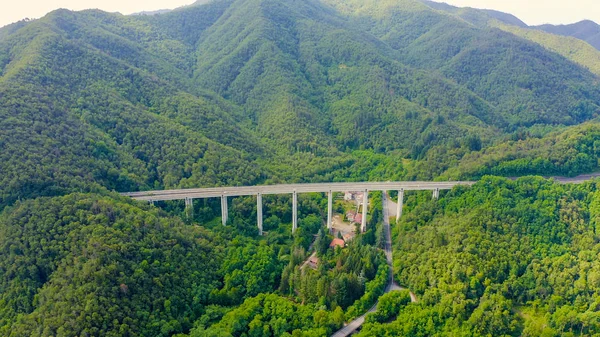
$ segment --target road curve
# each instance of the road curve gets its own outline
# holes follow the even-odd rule
[[[388,293],[395,290],[406,290],[396,284],[393,279],[393,258],[392,249],[391,232],[389,220],[389,211],[387,205],[387,198],[388,200],[387,192],[383,191],[383,222],[385,237],[384,250],[389,268],[388,283],[384,293]],[[350,335],[363,325],[367,314],[376,311],[378,302],[378,300],[366,313],[358,317],[333,334],[332,337],[345,337]],[[410,294],[412,302],[417,302],[416,295],[411,292]]]

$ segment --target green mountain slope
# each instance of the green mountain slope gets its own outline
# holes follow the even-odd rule
[[[600,50],[600,25],[592,21],[588,20],[585,20],[580,22],[568,25],[546,25],[536,26],[535,28],[554,34],[558,35],[569,36],[577,38],[585,41],[596,48],[596,49]]]
[[[271,181],[340,180],[354,175],[347,172],[372,164],[371,153],[392,153],[399,157],[423,158],[432,149],[453,142],[465,143],[474,136],[491,145],[503,139],[503,134],[520,126],[576,124],[598,115],[600,92],[596,76],[550,51],[499,30],[474,25],[459,16],[434,9],[416,1],[391,2],[314,0],[298,3],[285,0],[222,0],[191,6],[152,16],[125,16],[93,10],[80,12],[58,10],[39,20],[23,22],[0,29],[0,92],[11,99],[2,101],[0,128],[3,132],[2,170],[1,205],[11,204],[15,199],[90,189],[93,184],[116,190],[244,184]],[[356,150],[367,150],[370,154],[355,154]]]
[[[459,17],[468,22],[477,26],[487,26],[490,20],[494,19],[506,24],[523,28],[527,28],[529,26],[513,15],[493,10],[478,9],[467,7],[457,7],[441,2],[423,0],[422,2],[431,8],[450,13]]]
[[[596,99],[588,100],[591,88],[597,96],[597,81],[594,75],[580,69],[564,58],[544,50],[541,46],[521,40],[513,35],[485,27],[479,28],[450,13],[436,11],[420,2],[407,0],[400,2],[355,1],[349,10],[351,19],[398,51],[402,62],[421,69],[434,70],[472,91],[495,107],[494,119],[502,127],[529,126],[538,123],[555,123],[574,124],[590,118],[599,111]],[[330,0],[331,5],[343,8],[349,7],[345,1]]]
[[[186,87],[186,77],[165,60],[128,40],[98,29],[73,13],[60,11],[29,25],[8,38],[2,45],[5,55],[11,55],[0,82],[1,94],[9,98],[1,102],[3,141],[6,151],[2,151],[3,190],[1,204],[32,195],[53,195],[97,182],[110,189],[125,190],[173,185],[188,179],[191,185],[240,184],[256,182],[260,175],[243,149],[260,154],[261,148],[256,139],[241,124],[242,117],[235,106],[210,93],[189,94],[181,89]],[[88,36],[80,31],[86,29],[94,31],[96,35]],[[83,16],[96,16],[103,13],[87,12]],[[69,36],[69,32],[84,36],[80,38]],[[162,79],[162,72],[171,74]]]
[[[513,26],[500,23],[495,24],[491,24],[498,28],[537,43],[552,51],[557,53],[579,64],[589,70],[600,77],[600,52],[589,44],[577,38],[560,36],[533,29],[523,28]]]
[[[600,266],[596,258],[598,247],[596,243],[599,199],[596,183],[581,185],[563,185],[532,177],[523,178],[515,182],[504,179],[488,177],[469,189],[452,191],[439,202],[427,202],[420,198],[418,205],[404,217],[397,229],[397,238],[394,255],[394,269],[398,281],[418,294],[420,302],[407,305],[391,321],[377,322],[364,326],[358,336],[416,336],[439,335],[480,336],[593,336],[600,330],[597,318],[599,276]]]
[[[530,27],[520,20],[510,14],[489,10],[455,7],[447,4],[430,1],[423,1],[427,6],[462,19],[469,23],[479,27],[487,27],[498,28],[541,45],[549,50],[559,54],[572,61],[583,66],[595,74],[599,74],[600,63],[598,59],[598,46],[593,43],[594,37],[600,30],[594,22],[586,21],[571,25],[559,26],[547,25]]]
[[[0,216],[0,261],[0,333],[4,336],[96,335],[100,336],[164,336],[190,328],[202,309],[211,290],[217,287],[217,273],[222,257],[209,232],[198,227],[185,226],[179,219],[166,217],[155,210],[111,197],[75,194],[69,196],[28,201],[15,206]]]
[[[128,17],[96,11],[72,12],[61,10],[39,20],[3,29],[0,63],[6,88],[25,85],[44,87],[44,95],[63,110],[66,118],[76,118],[79,128],[95,130],[119,156],[111,165],[132,181],[124,188],[224,183],[223,179],[190,178],[197,159],[192,153],[167,160],[160,154],[149,153],[162,144],[140,152],[127,126],[165,124],[148,136],[184,133],[198,144],[213,142],[238,160],[286,161],[290,155],[303,153],[320,158],[343,158],[342,153],[367,148],[376,152],[391,151],[419,158],[433,146],[474,133],[492,141],[505,131],[519,125],[579,123],[597,114],[599,95],[595,77],[555,54],[507,34],[469,24],[466,20],[442,13],[416,1],[374,3],[367,1],[327,2],[311,1],[300,4],[276,0],[213,1],[157,15]],[[270,176],[271,168],[259,168],[236,183],[246,183]],[[125,124],[119,123],[127,109],[139,111]],[[118,104],[115,110],[101,104],[107,100]],[[160,162],[176,164],[176,168],[165,169]],[[145,165],[120,163],[141,160]],[[103,109],[108,109],[115,117],[105,115]],[[38,96],[29,90],[28,97]],[[232,166],[244,167],[244,162]]]
[[[600,155],[600,124],[592,122],[554,132],[542,137],[532,137],[525,134],[524,139],[512,140],[482,150],[465,155],[457,165],[448,169],[448,171],[441,176],[455,179],[470,177],[480,177],[488,174],[512,177],[527,175],[564,176],[573,176],[584,173],[598,171],[600,168],[598,159]]]

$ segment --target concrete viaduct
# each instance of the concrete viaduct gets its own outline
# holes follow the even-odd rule
[[[257,202],[257,223],[260,236],[263,230],[262,195],[292,194],[293,231],[297,230],[297,194],[302,193],[328,193],[328,199],[327,224],[330,231],[332,226],[332,212],[333,192],[339,192],[354,191],[363,193],[363,208],[361,226],[362,232],[366,231],[368,196],[369,191],[384,191],[397,190],[399,197],[396,214],[401,215],[402,211],[404,192],[409,191],[429,190],[433,192],[433,198],[438,199],[440,190],[449,190],[458,185],[464,185],[469,186],[475,183],[470,181],[440,182],[422,182],[416,181],[412,182],[355,182],[333,183],[293,184],[232,187],[224,187],[189,189],[135,192],[121,193],[137,200],[152,202],[158,201],[185,200],[186,210],[191,211],[194,199],[213,198],[221,198],[222,224],[226,224],[228,220],[228,197],[245,196],[256,196]]]

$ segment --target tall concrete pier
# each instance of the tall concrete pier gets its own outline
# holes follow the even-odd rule
[[[467,181],[445,182],[426,182],[412,181],[410,182],[369,182],[335,183],[299,184],[229,187],[205,188],[121,193],[122,195],[131,197],[135,199],[152,202],[174,200],[186,200],[186,213],[192,219],[193,205],[192,199],[209,198],[221,198],[222,216],[223,225],[227,223],[228,217],[227,197],[246,196],[257,195],[257,225],[261,236],[263,231],[262,195],[293,194],[293,231],[297,229],[298,224],[297,207],[297,193],[328,193],[327,224],[328,228],[332,229],[332,213],[333,193],[351,191],[364,191],[363,206],[363,212],[361,222],[361,228],[363,232],[367,230],[368,196],[368,191],[381,191],[398,190],[399,198],[397,214],[399,219],[402,212],[402,200],[406,190],[426,190],[433,191],[432,199],[439,199],[439,190],[448,190],[459,185],[471,186],[476,182]]]
[[[330,232],[331,232],[332,228],[332,221],[333,221],[332,217],[333,211],[332,207],[333,199],[333,193],[330,189],[330,191],[328,191],[328,202],[327,221],[327,227]]]
[[[402,215],[403,208],[404,190],[405,189],[402,189],[398,190],[398,198],[396,214],[396,223],[398,223]]]
[[[361,228],[361,232],[366,232],[367,227],[367,223],[368,203],[368,191],[366,188],[363,193],[363,206],[362,215]]]
[[[257,195],[257,226],[258,224],[259,235],[262,235],[263,233],[263,218],[262,199],[262,195],[263,194],[259,193]]]
[[[191,198],[185,198],[185,212],[188,219],[193,219],[193,199]]]
[[[297,230],[298,224],[297,205],[298,201],[297,200],[297,193],[294,189],[293,193],[292,204],[292,233],[293,233]]]
[[[228,200],[226,195],[224,193],[221,197],[221,208],[222,222],[223,226],[226,226],[228,221]]]

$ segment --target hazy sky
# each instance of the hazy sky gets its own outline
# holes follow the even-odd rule
[[[515,15],[530,25],[545,23],[571,23],[586,19],[590,19],[600,23],[600,1],[596,0],[470,0],[447,0],[439,2],[446,2],[456,6],[494,9],[510,13]],[[194,2],[194,0],[1,0],[5,3],[0,6],[0,27],[25,18],[38,18],[57,8],[65,8],[73,10],[79,10],[91,8],[97,8],[111,12],[119,12],[126,14],[147,10],[153,10],[180,7]]]
[[[546,23],[559,24],[565,24],[577,22],[586,19],[592,20],[600,24],[600,1],[596,0],[492,0],[434,0],[438,2],[445,2],[458,7],[467,7],[493,9],[512,14],[519,18],[529,25],[537,25]]]
[[[119,12],[125,14],[129,14],[142,11],[148,11],[162,9],[170,9],[193,3],[196,0],[0,0],[0,27],[26,18],[39,18],[51,11],[60,8],[66,8],[72,10],[79,10],[95,8],[110,12]]]

